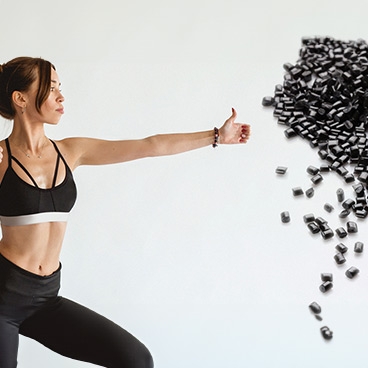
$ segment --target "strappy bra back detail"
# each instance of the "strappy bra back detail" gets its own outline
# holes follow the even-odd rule
[[[75,203],[77,194],[76,186],[73,177],[72,173],[64,158],[61,154],[55,142],[51,141],[57,153],[57,157],[53,179],[51,187],[46,189],[40,187],[26,168],[18,159],[12,156],[9,141],[5,139],[8,155],[8,166],[0,186],[0,221],[2,225],[9,226],[16,226],[48,222],[52,222],[67,221],[68,215]],[[30,179],[33,185],[21,179],[12,166],[13,161],[18,165]],[[65,167],[65,178],[60,184],[56,185],[60,164],[61,160]]]

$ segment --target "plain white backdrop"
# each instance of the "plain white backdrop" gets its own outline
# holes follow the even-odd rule
[[[367,221],[358,221],[359,232],[344,241],[349,248],[346,265],[338,268],[333,259],[337,238],[326,241],[311,235],[303,222],[302,215],[312,212],[327,219],[333,229],[346,224],[338,218],[339,207],[335,193],[340,186],[351,196],[353,190],[332,173],[326,175],[312,199],[292,197],[291,187],[300,186],[305,190],[312,185],[306,167],[321,165],[317,152],[299,138],[287,140],[269,110],[261,106],[262,97],[273,94],[274,86],[283,80],[283,63],[297,61],[302,37],[320,35],[348,41],[366,37],[368,4],[365,0],[253,1],[247,0],[147,1],[23,1],[1,0],[0,63],[17,56],[40,56],[54,63],[61,78],[66,112],[59,126],[46,129],[53,139],[69,136],[86,136],[110,139],[139,138],[158,133],[206,130],[221,125],[235,107],[238,112],[238,121],[252,124],[252,137],[247,145],[210,147],[176,156],[142,160],[121,165],[78,168],[75,174],[79,190],[78,202],[72,213],[62,254],[63,272],[62,295],[77,301],[114,320],[143,341],[151,351],[157,368],[290,367],[344,367],[355,364],[364,365],[368,357],[368,299],[367,290],[368,272],[367,255],[356,256],[351,249],[355,241],[368,239]],[[90,365],[59,356],[33,341],[22,338],[19,353],[19,367],[86,367]],[[332,272],[335,278],[334,289],[326,296],[318,290],[321,272]],[[322,322],[317,321],[307,307],[314,300],[322,306]],[[334,332],[334,339],[326,344],[318,330],[326,323]],[[360,268],[361,274],[351,282],[343,274],[350,264]],[[281,224],[280,212],[289,210],[292,220],[289,224]],[[278,165],[288,166],[287,176],[280,177],[274,173]],[[3,121],[2,137],[9,133],[12,124]],[[336,207],[330,215],[322,207],[327,201]]]

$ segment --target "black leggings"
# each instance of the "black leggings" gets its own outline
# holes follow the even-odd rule
[[[19,339],[20,334],[36,340],[56,352],[70,358],[95,364],[103,367],[118,368],[153,368],[153,361],[151,355],[145,346],[129,333],[114,323],[98,314],[74,302],[59,296],[61,266],[52,275],[44,277],[29,272],[17,266],[9,261],[0,254],[0,368],[15,368],[17,364],[17,358]]]

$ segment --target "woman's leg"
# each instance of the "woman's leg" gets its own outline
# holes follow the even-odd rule
[[[58,297],[55,302],[42,309],[23,322],[19,329],[21,334],[36,340],[59,354],[75,359],[110,368],[153,368],[153,363],[151,355],[145,346],[129,333],[111,321],[93,311],[65,298]]]
[[[13,368],[17,367],[17,360],[19,340],[19,332],[18,327],[11,322],[4,319],[0,319],[0,368]]]

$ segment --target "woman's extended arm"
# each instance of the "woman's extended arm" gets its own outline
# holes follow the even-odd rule
[[[192,133],[160,134],[137,140],[128,140],[112,141],[88,138],[70,138],[64,141],[74,158],[74,168],[81,165],[95,165],[110,164],[122,162],[148,157],[171,155],[203,147],[214,143],[214,130]],[[250,135],[250,126],[246,124],[236,123],[235,120],[237,115],[234,109],[230,117],[219,130],[219,139],[218,143],[225,144],[246,143]]]

